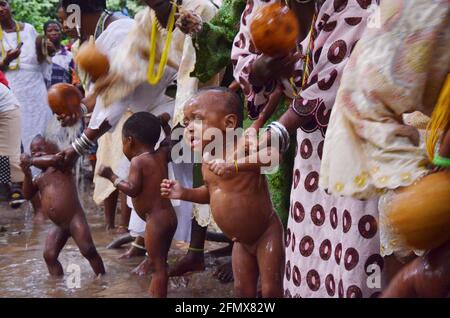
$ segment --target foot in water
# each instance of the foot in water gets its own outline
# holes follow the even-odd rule
[[[225,283],[229,283],[234,281],[234,279],[232,269],[232,263],[230,262],[226,262],[228,263],[223,264],[218,267],[213,275],[213,277],[217,278],[220,282]]]
[[[135,257],[143,256],[146,254],[146,250],[133,246],[131,246],[128,250],[128,251],[123,254],[118,258],[121,259],[129,259]]]
[[[135,269],[130,272],[139,276],[145,276],[152,272],[152,267],[150,259],[147,256]]]
[[[181,276],[189,272],[204,271],[205,269],[204,255],[203,252],[198,252],[188,251],[188,253],[181,259],[171,268],[169,270],[169,276],[173,277],[174,276]]]

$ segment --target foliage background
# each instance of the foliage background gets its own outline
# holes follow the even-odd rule
[[[10,2],[14,18],[19,21],[30,23],[36,28],[39,33],[42,33],[43,24],[50,19],[57,19],[57,11],[59,0],[11,0]],[[115,11],[121,11],[125,8],[127,8],[130,16],[134,16],[138,10],[142,7],[140,0],[107,0],[108,10]]]

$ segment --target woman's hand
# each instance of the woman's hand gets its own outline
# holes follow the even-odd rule
[[[61,160],[61,165],[66,168],[72,168],[74,165],[79,156],[78,154],[72,146],[70,146],[67,148],[58,154],[58,155],[62,157]]]
[[[255,86],[263,86],[272,79],[275,80],[282,78],[288,78],[292,76],[294,72],[295,68],[295,64],[303,57],[299,52],[283,57],[274,57],[268,56],[264,54],[260,55],[253,63],[251,69],[249,79],[250,83]]]
[[[75,125],[80,120],[81,116],[81,112],[77,113],[79,112],[68,115],[64,114],[60,115],[57,116],[57,118],[60,122],[62,127],[70,127]]]
[[[17,49],[8,50],[6,54],[6,56],[3,61],[5,65],[9,66],[10,63],[15,60],[20,56],[21,52],[21,48],[19,47],[15,48]]]

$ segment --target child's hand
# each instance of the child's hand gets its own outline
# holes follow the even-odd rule
[[[107,179],[111,179],[112,175],[114,174],[111,168],[101,165],[98,172],[98,175],[102,177]]]
[[[235,175],[236,175],[237,171],[236,167],[234,163],[229,163],[225,162],[219,159],[215,159],[207,163],[208,164],[209,170],[219,177],[231,177]]]
[[[163,179],[160,187],[161,189],[161,197],[171,199],[181,199],[183,192],[183,188],[178,181],[173,180]]]
[[[23,172],[25,173],[29,171],[31,166],[31,159],[32,159],[30,155],[25,153],[22,153],[20,157],[20,166]]]

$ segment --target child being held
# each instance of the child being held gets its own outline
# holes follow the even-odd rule
[[[65,168],[60,165],[62,157],[57,154],[59,150],[57,146],[38,134],[32,141],[30,146],[31,156],[27,154],[21,154],[21,167],[25,176],[23,187],[24,197],[29,200],[37,194],[40,195],[43,213],[55,224],[48,234],[43,255],[51,276],[63,276],[63,269],[61,264],[58,260],[58,256],[69,238],[73,238],[81,253],[89,262],[96,275],[104,274],[105,270],[103,262],[95,247],[85,215],[78,196],[75,180],[71,168]],[[30,166],[34,166],[43,171],[33,179]]]
[[[170,148],[167,142],[163,141],[157,150],[154,150],[159,140],[162,127],[167,135],[171,132],[167,123],[169,119],[168,115],[164,114],[161,119],[147,112],[139,112],[134,114],[125,122],[122,132],[123,151],[125,155],[131,162],[128,180],[122,180],[108,167],[100,166],[99,175],[111,181],[119,190],[132,198],[134,208],[139,216],[146,221],[145,238],[145,244],[153,272],[149,290],[151,296],[160,298],[167,296],[168,273],[167,268],[167,257],[170,246],[177,227],[177,218],[170,200],[161,200],[160,185],[162,180],[168,177],[168,167]]]
[[[266,178],[261,173],[261,163],[241,163],[236,160],[235,155],[237,148],[235,144],[225,148],[222,160],[205,161],[207,155],[203,156],[202,172],[205,185],[194,189],[183,188],[176,180],[164,180],[161,186],[161,193],[164,198],[179,199],[204,204],[210,204],[214,219],[224,234],[234,241],[232,256],[232,264],[235,283],[235,292],[238,297],[256,297],[258,277],[260,276],[263,297],[282,297],[283,293],[284,249],[283,238],[283,227],[272,205]],[[194,97],[189,100],[184,109],[185,123],[185,139],[192,149],[204,153],[205,147],[213,141],[204,134],[200,137],[194,131],[198,129],[197,123],[201,120],[203,132],[212,129],[222,131],[223,145],[226,145],[226,129],[235,131],[242,119],[242,107],[239,97],[232,91],[222,88],[212,88],[199,91]]]

